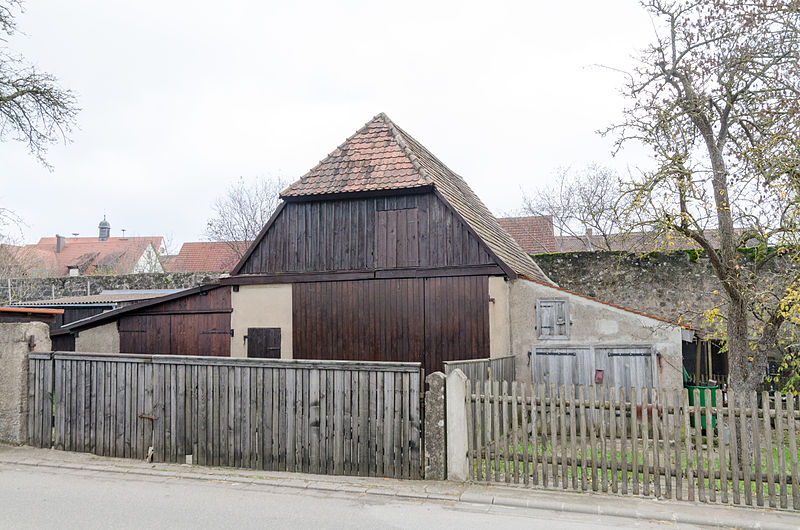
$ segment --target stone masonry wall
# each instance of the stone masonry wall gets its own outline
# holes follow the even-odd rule
[[[719,292],[720,288],[708,259],[681,251],[649,254],[645,256],[622,252],[584,252],[534,255],[534,259],[546,274],[561,287],[602,300],[674,321],[679,320],[703,328],[702,312],[723,302]]]
[[[177,289],[190,288],[215,281],[219,278],[220,273],[150,273],[113,276],[108,275],[44,278],[20,278],[0,280],[0,305],[36,300],[93,294],[99,294],[102,290],[135,289]]]
[[[27,437],[28,385],[28,362],[27,355],[29,351],[49,351],[51,347],[48,325],[38,322],[29,323],[0,323],[0,442],[19,444],[25,443]]]

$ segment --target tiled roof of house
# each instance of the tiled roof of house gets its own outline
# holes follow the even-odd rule
[[[166,268],[169,272],[230,272],[235,266],[249,246],[249,242],[189,242],[183,244],[178,254],[167,261]]]
[[[549,279],[517,243],[500,225],[488,209],[462,178],[446,166],[417,141],[398,127],[385,114],[379,114],[336,149],[330,155],[282,193],[282,197],[297,197],[368,191],[409,189],[429,186],[435,188],[496,255],[502,261],[519,275],[550,283]]]
[[[554,233],[552,216],[526,216],[524,217],[509,217],[497,219],[500,225],[518,242],[525,252],[531,254],[556,252],[556,244]]]
[[[38,243],[16,248],[16,259],[29,270],[53,276],[67,276],[70,268],[77,268],[80,274],[129,274],[135,272],[135,268],[150,244],[156,252],[163,244],[163,237],[112,237],[104,242],[95,237],[80,237],[64,238],[64,248],[57,253],[57,237],[40,238]]]

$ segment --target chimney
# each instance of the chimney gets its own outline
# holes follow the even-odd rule
[[[57,234],[56,237],[56,253],[61,253],[61,252],[64,248],[66,245],[66,238],[63,236]]]
[[[98,226],[99,230],[99,235],[98,240],[102,242],[108,240],[110,236],[110,232],[111,226],[109,222],[106,219],[104,214],[104,219],[100,222]]]

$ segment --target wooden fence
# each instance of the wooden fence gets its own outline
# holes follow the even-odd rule
[[[729,393],[726,405],[719,390],[715,390],[713,406],[709,389],[701,396],[695,389],[691,407],[689,392],[574,386],[549,387],[490,382],[478,387],[467,381],[467,413],[470,475],[473,480],[502,482],[583,491],[597,491],[724,503],[800,509],[797,440],[800,418],[796,395]]]
[[[30,421],[32,445],[118,457],[145,458],[152,446],[154,461],[186,463],[188,454],[196,464],[329,474],[420,478],[421,462],[420,405],[420,363],[400,363],[247,359],[197,357],[58,353],[31,355]],[[54,424],[50,435],[50,406],[53,410]]]
[[[458,361],[447,361],[443,362],[445,375],[448,375],[456,369],[460,369],[471,382],[473,386],[478,385],[482,386],[489,380],[513,382],[515,379],[515,357],[512,356],[494,358]]]

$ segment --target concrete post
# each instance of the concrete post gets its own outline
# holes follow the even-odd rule
[[[427,389],[425,393],[425,426],[424,433],[425,479],[432,480],[445,480],[447,471],[446,466],[445,400],[445,375],[440,372],[434,372],[426,377]]]
[[[466,481],[468,477],[469,466],[466,409],[466,384],[467,378],[461,370],[457,369],[447,376],[446,381],[447,456],[447,479],[455,481]]]
[[[27,440],[28,386],[28,362],[27,355],[29,351],[50,351],[51,345],[48,325],[39,322],[0,324],[0,441],[16,444],[24,444]]]

